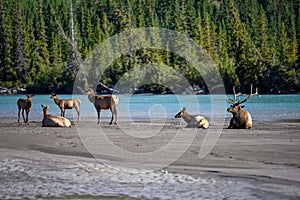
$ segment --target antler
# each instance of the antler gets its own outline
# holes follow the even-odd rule
[[[253,86],[251,83],[251,87],[250,94],[249,93],[248,97],[241,101],[236,102],[236,98],[237,96],[241,96],[245,94],[241,94],[241,92],[237,94],[236,94],[235,90],[235,86],[233,86],[234,99],[233,100],[231,99],[228,100],[229,103],[233,105],[239,105],[246,102],[247,101],[253,96],[259,95],[258,93],[258,89],[256,86],[256,91],[253,95],[253,92],[252,94]]]
[[[236,105],[238,105],[246,102],[247,101],[253,96],[260,95],[258,93],[258,89],[256,86],[256,92],[254,94],[252,93],[253,85],[251,84],[250,94],[249,94],[247,98],[242,101],[237,102]]]
[[[228,99],[227,101],[231,104],[235,105],[237,102],[236,101],[236,97],[242,95],[240,91],[238,94],[236,94],[235,87],[234,85],[233,88],[234,99]]]

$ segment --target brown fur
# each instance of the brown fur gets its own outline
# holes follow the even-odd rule
[[[209,127],[209,123],[207,119],[204,117],[200,115],[190,115],[186,110],[186,108],[183,108],[179,113],[175,115],[175,118],[183,118],[184,120],[188,125],[185,127],[190,128],[205,128],[205,129]]]
[[[89,99],[91,103],[93,103],[97,111],[98,117],[98,124],[100,123],[100,119],[101,109],[110,109],[112,115],[111,119],[110,124],[112,124],[114,117],[115,114],[115,124],[117,124],[117,109],[116,109],[119,102],[119,100],[117,96],[116,95],[102,96],[95,96],[95,95],[94,91],[90,88],[85,91],[85,94],[87,94]]]
[[[42,121],[42,126],[45,127],[71,127],[71,122],[67,119],[66,118],[57,116],[51,115],[48,114],[48,110],[49,106],[45,106],[41,105],[43,109],[44,117]]]
[[[233,116],[228,127],[230,129],[248,129],[252,128],[252,120],[251,116],[249,112],[243,110],[241,106],[236,105],[235,107],[234,105],[226,110],[231,113],[232,113]]]
[[[231,104],[231,107],[226,110],[231,113],[232,113],[233,117],[231,118],[230,123],[228,127],[228,129],[248,129],[252,128],[252,118],[249,112],[245,111],[241,108],[245,107],[239,105],[246,102],[253,96],[259,95],[258,94],[258,88],[256,88],[256,92],[254,93],[252,93],[253,85],[251,85],[250,93],[244,100],[240,101],[236,101],[236,97],[242,95],[241,93],[236,94],[235,87],[234,85],[233,88],[234,99],[231,99],[227,101]]]
[[[28,116],[30,111],[32,107],[32,97],[35,95],[33,94],[31,95],[27,95],[27,99],[23,98],[21,98],[17,101],[18,109],[18,124],[20,121],[20,112],[22,108],[22,116],[25,123],[29,122],[28,121]],[[24,110],[26,113],[26,118],[25,120],[24,114]]]
[[[81,102],[80,99],[76,98],[72,99],[59,99],[57,95],[58,94],[52,93],[52,96],[49,98],[53,98],[55,103],[57,104],[61,111],[61,116],[64,117],[65,117],[65,109],[71,109],[75,108],[78,115],[78,123],[80,120],[80,106]]]

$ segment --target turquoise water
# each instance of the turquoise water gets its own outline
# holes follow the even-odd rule
[[[182,107],[186,107],[189,113],[194,114],[199,113],[209,118],[217,116],[231,117],[230,113],[226,113],[226,109],[229,105],[226,101],[226,97],[221,95],[139,95],[119,95],[120,101],[118,108],[118,115],[119,119],[146,119],[157,118],[172,119],[179,112]],[[300,95],[262,95],[253,97],[243,105],[247,106],[244,109],[250,112],[254,120],[272,121],[294,119],[300,119]],[[42,120],[43,116],[41,104],[50,105],[49,114],[60,115],[60,111],[58,107],[50,97],[52,95],[37,95],[33,97],[33,106],[29,116],[29,120]],[[15,118],[17,119],[17,100],[21,97],[27,97],[24,95],[2,95],[0,98],[0,117]],[[93,118],[97,116],[96,111],[92,104],[89,101],[86,95],[75,95],[74,97],[80,98],[82,102],[81,107],[82,118]],[[66,110],[66,117],[71,118],[77,115],[74,109],[72,110]],[[101,112],[101,118],[110,118],[110,113],[107,109]],[[72,98],[72,95],[59,95],[60,99]]]

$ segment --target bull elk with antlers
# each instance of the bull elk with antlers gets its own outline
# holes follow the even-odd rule
[[[244,103],[249,100],[252,96],[258,95],[258,90],[256,87],[256,93],[252,94],[253,85],[251,85],[250,94],[244,100],[240,101],[237,102],[236,99],[237,96],[241,96],[242,94],[240,93],[236,94],[235,90],[235,86],[233,87],[234,99],[229,99],[228,101],[231,105],[231,107],[226,110],[231,113],[232,113],[233,117],[231,118],[230,123],[228,127],[228,129],[248,129],[252,128],[252,118],[249,112],[246,111],[242,109],[245,106],[240,106],[240,104]]]
[[[207,129],[209,125],[208,120],[204,117],[200,115],[191,115],[187,112],[185,106],[179,113],[175,115],[175,118],[183,118],[184,120],[187,124],[186,128],[202,128]]]
[[[88,96],[89,101],[94,104],[95,107],[97,111],[98,117],[98,124],[100,124],[100,118],[101,110],[104,109],[110,109],[110,110],[112,114],[111,120],[109,124],[112,124],[114,117],[115,114],[115,124],[117,124],[117,111],[116,109],[119,102],[119,98],[115,95],[103,96],[95,96],[94,90],[90,88],[88,88],[85,92]]]
[[[78,115],[78,123],[80,120],[80,106],[81,102],[80,99],[76,98],[70,99],[59,99],[56,93],[52,93],[51,97],[50,98],[54,99],[55,104],[57,104],[61,111],[61,117],[65,117],[65,109],[70,109],[75,108],[76,111]]]
[[[22,108],[22,116],[25,123],[29,122],[28,121],[28,116],[30,111],[32,107],[32,97],[36,95],[33,94],[31,95],[27,95],[27,99],[23,98],[18,99],[17,103],[18,107],[18,124],[20,120],[20,112]],[[24,110],[26,113],[26,118],[25,120],[24,114]]]

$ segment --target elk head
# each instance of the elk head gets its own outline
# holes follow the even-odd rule
[[[58,98],[57,95],[57,93],[51,93],[51,97],[49,98],[54,98],[52,99]]]
[[[94,94],[94,90],[90,88],[87,89],[83,92],[85,93],[83,94],[90,95]]]
[[[48,111],[49,107],[48,105],[45,106],[41,104],[42,110],[43,108],[44,115],[48,115]]]
[[[33,96],[34,98],[35,94],[30,94],[32,95],[26,95],[29,101],[30,100],[31,100]]]
[[[175,118],[181,118],[184,114],[186,112],[186,108],[184,107],[182,110],[175,115]]]
[[[228,101],[231,105],[232,106],[228,108],[227,111],[233,114],[235,114],[242,110],[243,107],[244,109],[244,106],[240,106],[240,104],[244,103],[249,100],[252,96],[258,95],[258,88],[256,88],[256,92],[254,93],[252,93],[253,87],[252,83],[251,85],[250,94],[245,99],[241,101],[236,101],[236,97],[238,96],[242,96],[243,94],[240,93],[236,94],[235,90],[235,86],[233,86],[234,99],[229,99]]]

